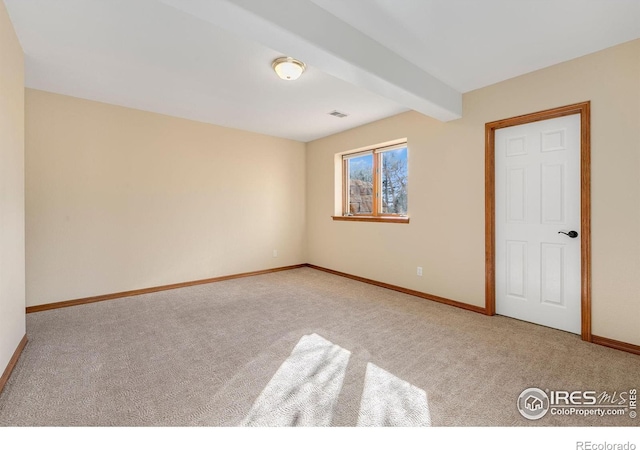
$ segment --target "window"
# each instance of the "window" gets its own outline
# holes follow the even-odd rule
[[[347,220],[351,219],[373,221],[408,222],[407,211],[408,152],[406,143],[377,148],[361,152],[342,155],[342,184],[343,200],[342,217],[333,217],[338,220]]]

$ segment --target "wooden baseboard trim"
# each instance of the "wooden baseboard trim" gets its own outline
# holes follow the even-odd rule
[[[64,301],[32,306],[26,308],[26,314],[49,310],[74,306],[97,302],[163,291],[223,281],[246,277],[266,274],[306,267],[306,263],[294,265],[230,275],[205,279],[179,283],[122,292]]]
[[[426,299],[486,315],[490,315],[485,308],[467,304],[453,300],[389,284],[325,268],[311,264],[305,264],[304,266],[332,274],[396,291]],[[631,353],[633,354],[640,355],[640,346],[624,342],[598,336],[592,334],[591,339],[592,343]]]
[[[369,284],[403,293],[456,307],[482,314],[486,314],[485,308],[472,305],[445,298],[422,292],[382,282],[325,268],[310,264],[305,266],[318,270]]]
[[[591,343],[592,343],[635,354],[640,356],[640,346],[628,343],[594,335],[592,335]]]
[[[109,300],[186,287],[223,281],[307,267],[317,270],[410,295],[463,309],[486,315],[489,314],[485,308],[476,306],[418,291],[354,275],[310,264],[300,264],[218,277],[173,284],[97,296],[27,307],[25,313],[31,313]],[[599,336],[591,335],[591,343],[635,354],[640,356],[640,346]],[[1,393],[13,370],[27,342],[26,333],[13,355],[0,379],[0,393]]]
[[[12,373],[14,368],[18,361],[22,352],[26,345],[28,340],[26,334],[25,334],[18,345],[1,377],[0,378],[0,393],[2,392]]]

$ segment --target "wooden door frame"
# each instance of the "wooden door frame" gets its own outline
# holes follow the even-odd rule
[[[491,122],[485,124],[485,263],[486,269],[485,278],[485,309],[487,315],[495,315],[495,131],[498,129],[540,121],[576,114],[580,114],[581,132],[581,166],[580,171],[581,199],[581,336],[584,341],[592,342],[591,321],[591,208],[590,131],[590,101],[588,101]]]

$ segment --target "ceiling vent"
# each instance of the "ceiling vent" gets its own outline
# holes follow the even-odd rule
[[[348,114],[340,112],[336,110],[333,111],[329,113],[328,114],[335,117],[342,118],[347,117],[348,115]]]

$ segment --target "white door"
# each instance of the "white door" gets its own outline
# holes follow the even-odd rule
[[[503,315],[578,334],[581,332],[581,236],[573,237],[561,233],[580,232],[580,114],[495,130],[495,203],[496,313]]]

